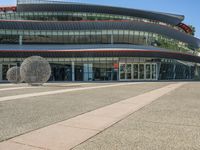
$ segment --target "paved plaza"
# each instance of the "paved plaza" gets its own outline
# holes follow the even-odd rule
[[[200,149],[200,82],[117,82],[99,83],[95,82],[89,83],[76,83],[48,83],[43,86],[33,87],[23,84],[16,85],[12,84],[0,84],[0,150],[65,150],[69,149],[78,150],[158,150],[163,149],[179,150]]]

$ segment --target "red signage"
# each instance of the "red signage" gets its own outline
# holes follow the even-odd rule
[[[119,64],[117,63],[114,64],[114,69],[117,70],[118,70],[119,66]]]
[[[6,12],[7,11],[16,11],[16,6],[0,6],[0,11]]]

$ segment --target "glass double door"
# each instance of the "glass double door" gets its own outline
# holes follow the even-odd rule
[[[126,63],[128,64],[123,63],[125,64],[120,64],[120,68],[119,72],[120,80],[157,80],[157,64],[155,63]]]

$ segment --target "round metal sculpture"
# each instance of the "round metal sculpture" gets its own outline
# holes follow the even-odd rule
[[[9,82],[17,84],[18,83],[22,82],[22,80],[20,74],[20,67],[15,66],[15,67],[10,68],[7,72],[6,76]]]
[[[27,83],[31,85],[36,86],[41,85],[45,83],[49,80],[51,73],[51,68],[49,63],[43,58],[39,56],[33,56],[26,59],[25,59],[21,65],[20,70],[20,74],[23,80]]]

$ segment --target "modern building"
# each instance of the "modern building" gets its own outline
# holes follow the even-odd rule
[[[193,80],[199,73],[200,57],[196,54],[200,46],[200,40],[193,36],[191,28],[183,22],[185,16],[181,15],[126,8],[88,4],[38,0],[33,1],[25,0],[17,0],[17,6],[0,8],[0,81],[6,81],[6,73],[9,67],[20,65],[24,59],[30,56],[36,55],[44,57],[50,62],[52,69],[51,81],[112,81],[116,80],[121,81],[154,80]]]

